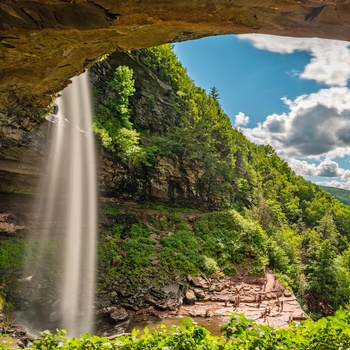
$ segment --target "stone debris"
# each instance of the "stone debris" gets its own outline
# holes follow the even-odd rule
[[[248,319],[254,320],[258,324],[267,324],[276,327],[285,327],[292,321],[300,321],[306,318],[306,316],[293,293],[283,287],[274,274],[268,268],[264,277],[257,277],[253,278],[249,276],[227,277],[220,279],[220,282],[214,282],[210,285],[199,282],[189,275],[188,279],[190,286],[186,294],[192,295],[194,293],[197,299],[194,305],[184,305],[179,308],[176,315],[184,315],[208,317],[213,316],[225,316],[233,312],[244,313]],[[190,304],[185,297],[185,303]],[[194,304],[192,298],[190,303]]]
[[[209,318],[214,316],[218,317],[222,317],[223,323],[227,322],[227,316],[233,312],[244,313],[248,319],[250,319],[259,324],[266,324],[275,327],[287,327],[290,322],[299,322],[307,318],[293,293],[283,287],[274,274],[268,268],[264,277],[256,277],[240,275],[232,277],[222,277],[219,281],[209,279],[187,276],[189,285],[184,294],[183,303],[176,310],[152,311],[154,308],[141,309],[136,313],[129,313],[132,317],[133,321],[142,321],[154,319],[162,319],[173,316],[184,316]]]

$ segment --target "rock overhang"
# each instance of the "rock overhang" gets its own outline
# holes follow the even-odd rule
[[[14,113],[24,114],[36,111],[50,104],[55,95],[67,85],[72,77],[79,74],[103,55],[118,50],[128,50],[193,39],[212,35],[254,33],[281,35],[299,37],[318,37],[350,41],[350,0],[344,0],[179,0],[175,2],[164,0],[122,0],[61,0],[31,1],[5,0],[0,3],[0,111],[5,114]]]

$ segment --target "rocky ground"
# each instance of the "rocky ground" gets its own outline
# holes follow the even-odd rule
[[[265,324],[275,327],[287,327],[290,322],[299,322],[307,317],[292,292],[286,289],[280,284],[271,271],[267,269],[264,277],[259,278],[241,274],[233,277],[221,278],[218,282],[206,277],[187,277],[188,285],[185,291],[175,284],[163,287],[166,297],[163,305],[152,306],[144,309],[136,310],[127,309],[119,305],[107,308],[108,317],[100,318],[97,327],[97,333],[112,337],[116,334],[125,332],[130,322],[137,327],[137,322],[146,321],[159,323],[163,320],[169,325],[175,316],[198,318],[202,318],[207,321],[207,325],[203,322],[199,323],[212,329],[214,322],[217,328],[227,320],[227,316],[233,312],[244,313],[248,319],[254,320],[257,324]],[[0,332],[11,336],[13,347],[24,346],[34,338],[19,327],[6,325],[2,321]],[[4,322],[4,313],[0,317]],[[5,340],[1,337],[0,341]]]
[[[169,286],[167,296],[163,309],[158,306],[134,311],[121,308],[110,309],[110,315],[117,323],[114,328],[110,328],[105,334],[110,335],[114,332],[120,332],[126,329],[129,320],[134,324],[143,321],[157,321],[175,316],[211,318],[227,316],[233,312],[244,313],[248,319],[254,320],[257,324],[266,324],[275,327],[287,327],[291,321],[298,322],[306,318],[306,316],[293,293],[282,286],[268,268],[264,277],[256,277],[241,275],[229,278],[223,278],[217,283],[204,276],[199,278],[188,276],[189,285],[186,292],[182,295],[177,285]]]

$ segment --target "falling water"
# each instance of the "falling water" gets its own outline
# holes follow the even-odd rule
[[[42,185],[38,212],[42,213],[41,224],[41,235],[39,240],[42,247],[38,253],[36,259],[37,268],[42,270],[36,271],[33,276],[42,276],[37,284],[43,294],[45,285],[49,285],[47,293],[52,292],[53,285],[57,286],[58,291],[55,302],[50,301],[49,318],[50,322],[54,320],[59,328],[67,330],[69,336],[78,336],[83,333],[92,332],[95,283],[96,214],[95,150],[91,126],[92,122],[92,114],[89,90],[88,74],[86,73],[73,79],[71,85],[63,91],[57,102],[59,110],[58,115],[49,117],[51,123],[50,150]],[[37,309],[36,318],[44,318]],[[46,281],[50,279],[54,278],[54,283]],[[60,243],[52,246],[52,242]],[[39,323],[39,327],[46,327]]]
[[[66,144],[62,148],[65,157],[68,157],[66,166],[67,176],[65,185],[66,195],[66,220],[64,257],[63,261],[64,267],[61,302],[62,326],[74,335],[92,331],[93,317],[92,309],[94,297],[96,229],[96,208],[95,153],[92,130],[92,115],[88,76],[86,74],[74,79],[73,84],[63,92],[59,105],[63,118],[67,118],[70,124],[66,133]]]

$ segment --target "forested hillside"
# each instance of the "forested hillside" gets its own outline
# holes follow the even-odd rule
[[[96,108],[95,132],[98,136],[106,158],[115,159],[128,175],[130,198],[152,202],[180,208],[186,206],[216,213],[208,214],[195,221],[195,226],[186,224],[179,228],[164,228],[175,231],[171,237],[162,239],[163,259],[167,246],[169,254],[190,246],[190,252],[182,251],[181,265],[176,260],[167,267],[172,271],[195,274],[203,271],[208,274],[219,271],[229,274],[235,271],[235,267],[250,259],[255,267],[251,273],[262,273],[265,265],[269,266],[285,284],[294,290],[306,306],[314,315],[331,314],[340,307],[348,304],[350,296],[350,250],[348,246],[350,231],[350,208],[342,204],[319,187],[294,174],[286,162],[281,159],[270,146],[258,146],[248,141],[243,134],[233,128],[227,115],[221,110],[218,93],[214,87],[209,94],[195,85],[177,59],[170,45],[113,55],[95,66],[92,79],[96,90]],[[142,186],[150,186],[159,180],[160,168],[168,168],[170,173],[178,166],[181,174],[171,174],[164,181],[169,194],[162,196],[156,191],[144,191]],[[126,245],[134,244],[136,250],[148,244],[152,246],[152,242],[137,243],[145,233],[127,238],[119,233],[116,238]],[[155,83],[151,90],[145,90],[145,80]],[[163,90],[164,95],[155,92],[159,87]],[[154,249],[150,247],[148,255],[154,254]],[[149,264],[146,260],[143,265],[145,270]]]
[[[332,187],[321,186],[322,190],[323,189],[337,199],[342,203],[346,205],[350,205],[350,191],[345,189],[340,188],[336,188]]]
[[[253,296],[263,295],[268,304],[279,298],[278,293],[293,291],[308,314],[314,319],[334,314],[336,310],[348,306],[350,299],[350,209],[320,187],[297,176],[270,146],[256,146],[232,126],[228,117],[221,108],[219,92],[213,87],[209,93],[194,85],[169,45],[159,47],[110,55],[94,66],[90,73],[94,93],[95,115],[93,128],[98,141],[99,189],[100,193],[98,259],[97,323],[101,326],[114,319],[113,333],[123,332],[130,315],[157,316],[157,312],[177,312],[182,304],[214,301],[226,306],[226,294],[242,285],[251,291],[249,305],[260,311]],[[307,322],[290,330],[274,330],[264,325],[258,327],[243,317],[234,316],[224,329],[222,338],[213,337],[205,329],[192,325],[166,333],[160,332],[136,338],[135,334],[118,338],[111,344],[108,339],[88,336],[80,341],[87,346],[139,349],[150,348],[198,349],[265,348],[304,349],[306,345],[315,349],[338,348],[349,345],[349,311],[339,311],[335,318],[321,319],[317,323]],[[25,260],[36,260],[36,256],[27,254],[27,248],[36,245],[35,241],[26,239],[24,234],[4,240],[0,246],[0,266],[5,282],[0,297],[0,309],[7,305],[19,310],[24,305],[47,306],[58,298],[54,293],[27,293],[35,279],[26,280],[25,286],[16,291],[12,283]],[[35,342],[33,348],[65,346],[72,349],[79,341],[64,339],[63,333],[53,336],[46,332],[42,339]],[[265,293],[263,286],[254,283],[266,275],[269,267],[277,277],[281,288]]]

